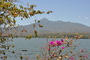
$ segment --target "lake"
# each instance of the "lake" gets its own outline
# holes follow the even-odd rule
[[[16,46],[14,48],[10,48],[10,51],[15,51],[16,54],[14,55],[9,53],[12,53],[10,52],[5,55],[9,55],[9,58],[6,60],[19,60],[19,57],[18,56],[22,55],[23,56],[29,56],[30,58],[30,60],[35,60],[35,55],[41,54],[40,53],[41,46],[42,46],[46,43],[47,43],[46,39],[44,38],[33,38],[29,40],[25,40],[25,38],[15,38],[14,37],[13,42],[10,43],[10,42],[6,44],[13,44]],[[76,44],[79,43],[81,44],[77,47],[80,48],[86,48],[89,52],[90,50],[90,46],[89,48],[90,44],[90,39],[80,39],[75,42]],[[27,50],[27,52],[22,52],[22,50]],[[59,40],[60,40],[60,38],[56,39]],[[50,38],[49,40],[51,40]],[[21,54],[21,53],[22,53],[23,54]],[[0,56],[1,56],[1,55],[0,54]]]

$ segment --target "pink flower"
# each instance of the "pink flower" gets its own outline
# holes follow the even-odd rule
[[[50,46],[58,46],[62,45],[62,42],[57,40],[58,41],[51,41],[49,42]]]
[[[63,49],[65,49],[65,47],[60,47]]]
[[[71,60],[74,60],[74,57],[70,57]]]
[[[63,38],[62,40],[61,38],[61,42],[64,42]]]
[[[53,41],[51,41],[49,42],[50,46],[55,46],[55,42]]]
[[[57,40],[58,41],[55,41],[57,46],[63,45],[62,44],[62,42]]]
[[[80,52],[84,53],[83,52],[85,51],[81,49]]]
[[[85,58],[88,58],[88,55],[84,55]]]

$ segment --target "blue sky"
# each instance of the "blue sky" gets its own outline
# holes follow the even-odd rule
[[[79,23],[89,26],[90,26],[90,0],[21,0],[17,3],[24,5],[28,4],[27,3],[31,4],[35,4],[38,6],[34,9],[38,10],[47,11],[51,10],[54,12],[52,13],[48,15],[49,14],[36,15],[36,17],[32,17],[31,19],[27,19],[23,21],[18,20],[17,22],[19,22],[17,24],[23,25],[27,25],[33,22],[34,19],[37,18],[39,20],[43,18],[46,18],[53,21],[57,21],[58,20],[66,22],[68,21],[72,22]]]

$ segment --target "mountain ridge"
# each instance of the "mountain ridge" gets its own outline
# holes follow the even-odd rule
[[[90,33],[90,27],[87,26],[79,23],[66,22],[60,21],[50,21],[46,18],[44,18],[40,20],[39,19],[40,23],[37,22],[29,25],[21,26],[20,26],[17,28],[16,29],[18,32],[16,35],[20,35],[20,34],[23,28],[24,29],[28,31],[25,33],[23,33],[23,35],[32,34],[34,34],[34,30],[37,30],[39,34],[43,34],[52,33]],[[14,30],[15,30],[14,28],[8,32],[3,31],[6,33],[10,33],[15,34]],[[39,24],[44,26],[42,27],[44,28],[39,27]],[[36,26],[34,29],[33,24],[37,25]]]

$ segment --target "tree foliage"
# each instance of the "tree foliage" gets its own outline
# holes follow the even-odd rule
[[[37,6],[33,4],[34,5],[31,5],[27,4],[27,7],[25,7],[21,5],[18,6],[12,3],[12,2],[16,2],[18,0],[0,0],[0,25],[4,24],[6,27],[6,25],[13,26],[17,23],[16,22],[15,18],[17,17],[21,17],[21,21],[23,18],[30,18],[32,16],[39,14],[43,14],[44,12],[45,11],[36,10],[33,8]],[[49,12],[45,12],[48,14],[52,12],[53,11],[47,11]]]
[[[7,27],[7,28],[4,29],[7,30],[8,30],[8,27],[13,27],[15,27],[16,23],[16,18],[19,17],[22,19],[20,20],[24,20],[24,18],[27,19],[28,18],[32,18],[30,17],[34,16],[38,14],[43,14],[44,13],[48,14],[52,12],[52,11],[45,12],[43,11],[33,9],[37,6],[33,4],[34,5],[31,5],[27,4],[27,7],[22,6],[24,5],[19,5],[12,3],[15,2],[19,2],[16,0],[0,0],[0,26],[2,26]],[[5,60],[6,58],[7,60],[7,56],[5,51],[9,50],[10,46],[12,46],[12,48],[16,46],[12,45],[9,46],[3,43],[8,43],[10,41],[14,41],[12,39],[10,40],[9,41],[7,37],[7,39],[1,35],[3,34],[2,29],[1,27],[0,27],[0,48],[3,49],[4,47],[4,50],[0,50],[0,54],[6,55],[1,57],[0,55],[0,58]],[[27,36],[26,39],[29,39],[33,36],[31,34]],[[35,37],[37,37],[37,31],[35,30],[34,29]],[[40,21],[38,21],[39,25],[39,27],[43,27],[40,23]],[[12,34],[8,34],[9,38],[10,37],[14,36]],[[23,28],[22,32],[26,32],[25,28],[24,30]],[[13,55],[15,52],[16,51],[12,51]],[[35,28],[35,25],[32,26]],[[23,58],[21,57],[20,57],[21,59]]]

